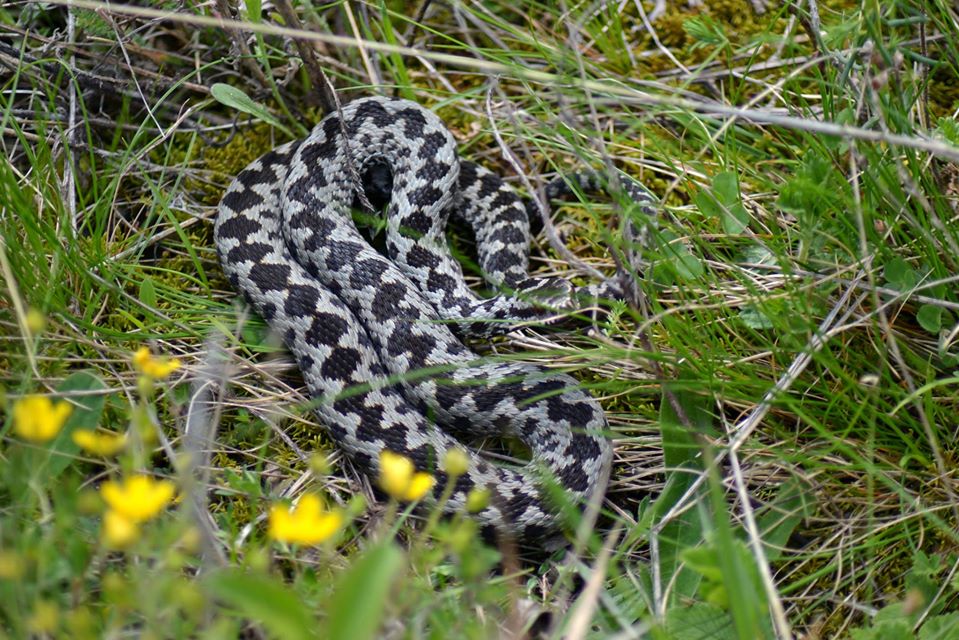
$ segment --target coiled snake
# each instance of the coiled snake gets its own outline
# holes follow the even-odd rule
[[[439,468],[446,451],[481,436],[517,438],[531,449],[532,463],[520,469],[497,467],[470,450],[469,471],[458,479],[447,508],[461,510],[471,487],[487,487],[492,499],[478,517],[481,522],[530,539],[555,527],[556,514],[543,503],[543,469],[576,500],[590,496],[612,461],[606,420],[600,405],[570,376],[523,363],[491,362],[472,353],[459,338],[490,335],[508,330],[513,322],[545,317],[544,307],[575,309],[578,291],[562,279],[528,279],[529,221],[524,203],[493,173],[457,158],[454,139],[436,115],[413,102],[377,97],[356,100],[323,119],[307,138],[284,145],[258,159],[238,175],[222,199],[215,225],[215,244],[228,279],[285,342],[295,359],[315,402],[315,412],[339,446],[367,473],[376,474],[381,451],[390,450],[410,457],[418,469],[437,474],[436,496],[446,480]],[[385,163],[392,170],[392,189],[387,213],[385,257],[372,248],[352,222],[350,207],[357,192],[357,175],[374,163]],[[468,289],[459,263],[452,256],[443,233],[451,211],[474,228],[480,265],[489,283],[511,293],[482,300]],[[591,296],[622,297],[622,281],[615,279],[583,289]],[[654,199],[636,183],[628,182],[625,191],[649,213]],[[563,189],[553,186],[551,197]]]

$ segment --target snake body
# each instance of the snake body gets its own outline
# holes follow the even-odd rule
[[[316,413],[335,441],[364,472],[375,475],[384,449],[402,454],[438,478],[434,500],[447,480],[440,467],[447,451],[483,436],[517,438],[530,448],[532,461],[520,469],[494,465],[468,448],[469,470],[457,479],[446,508],[461,510],[472,487],[486,487],[491,496],[488,506],[477,515],[482,524],[507,530],[526,539],[550,532],[556,525],[557,514],[543,502],[543,469],[576,500],[586,499],[603,480],[612,459],[606,420],[600,405],[572,377],[527,364],[484,360],[469,350],[460,338],[505,332],[515,322],[544,316],[543,305],[571,309],[578,291],[564,280],[528,278],[529,222],[525,204],[493,173],[457,158],[454,138],[435,114],[410,101],[376,97],[357,100],[323,119],[305,139],[283,145],[261,157],[238,175],[222,199],[215,225],[215,243],[227,277],[288,346],[315,401]],[[387,164],[393,175],[387,212],[385,257],[372,248],[353,223],[350,208],[358,189],[357,175],[376,163]],[[489,283],[510,293],[479,299],[466,285],[460,264],[453,258],[443,233],[451,211],[474,228],[480,265]],[[621,297],[623,283],[614,279],[587,290],[592,296]],[[637,188],[629,195],[648,206],[652,198]]]

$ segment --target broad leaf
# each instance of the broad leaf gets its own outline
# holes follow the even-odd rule
[[[229,569],[211,574],[204,583],[212,595],[236,609],[239,615],[261,624],[275,637],[292,640],[304,640],[315,637],[313,631],[317,626],[311,614],[303,605],[297,595],[286,586],[268,575],[251,573],[236,569]]]
[[[256,102],[241,90],[233,86],[222,83],[215,83],[210,90],[213,97],[222,104],[253,116],[283,131],[292,137],[291,133],[262,105]]]
[[[71,374],[57,389],[58,393],[68,396],[73,409],[64,427],[51,444],[50,448],[51,454],[46,472],[51,480],[68,467],[79,452],[79,447],[73,442],[71,434],[78,429],[95,429],[100,421],[107,394],[102,392],[108,388],[101,379],[92,373],[83,371]]]
[[[328,607],[329,617],[327,629],[323,637],[333,640],[370,640],[376,637],[386,608],[389,592],[403,565],[404,559],[403,553],[391,542],[387,541],[367,550],[345,573],[340,579]]]

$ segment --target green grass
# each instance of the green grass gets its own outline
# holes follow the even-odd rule
[[[293,3],[303,27],[314,32],[318,60],[343,101],[382,92],[433,107],[456,134],[463,155],[496,170],[522,190],[553,173],[611,164],[644,182],[665,203],[638,277],[641,305],[616,308],[598,334],[531,327],[478,351],[564,368],[603,400],[616,443],[616,464],[596,523],[571,514],[568,548],[554,552],[485,543],[467,516],[439,520],[378,499],[313,419],[303,383],[264,323],[236,300],[217,263],[211,231],[219,196],[244,165],[321,118],[314,78],[299,62],[287,21],[247,1],[238,32],[218,27],[211,2],[159,19],[156,10],[91,3],[26,3],[0,8],[0,275],[0,391],[0,637],[404,637],[739,638],[950,638],[959,636],[959,485],[956,481],[959,286],[959,17],[948,2],[821,2],[768,5],[761,15],[746,0],[706,0],[702,9],[671,2],[663,15],[643,3],[654,39],[634,3],[489,2],[431,4],[419,24],[404,3]],[[101,482],[140,472],[175,481],[182,495],[121,551],[103,543]],[[315,492],[340,508],[348,523],[337,537],[315,548],[286,547],[266,535],[270,507]],[[588,202],[556,207],[555,225],[578,260],[609,273],[622,239],[610,229],[622,206]],[[67,398],[75,407],[61,434],[50,443],[32,444],[13,432],[12,406],[31,392]],[[80,451],[69,432],[96,426],[129,435],[125,453],[105,460]],[[184,363],[170,378],[145,386],[130,361],[142,344]],[[542,234],[533,242],[535,272],[589,281],[584,271],[560,258]],[[224,98],[222,83],[248,96]]]

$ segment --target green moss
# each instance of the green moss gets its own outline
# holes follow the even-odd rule
[[[959,85],[956,81],[956,71],[950,67],[944,65],[937,68],[931,75],[928,86],[929,104],[929,109],[934,121],[939,117],[950,116],[959,108]]]

